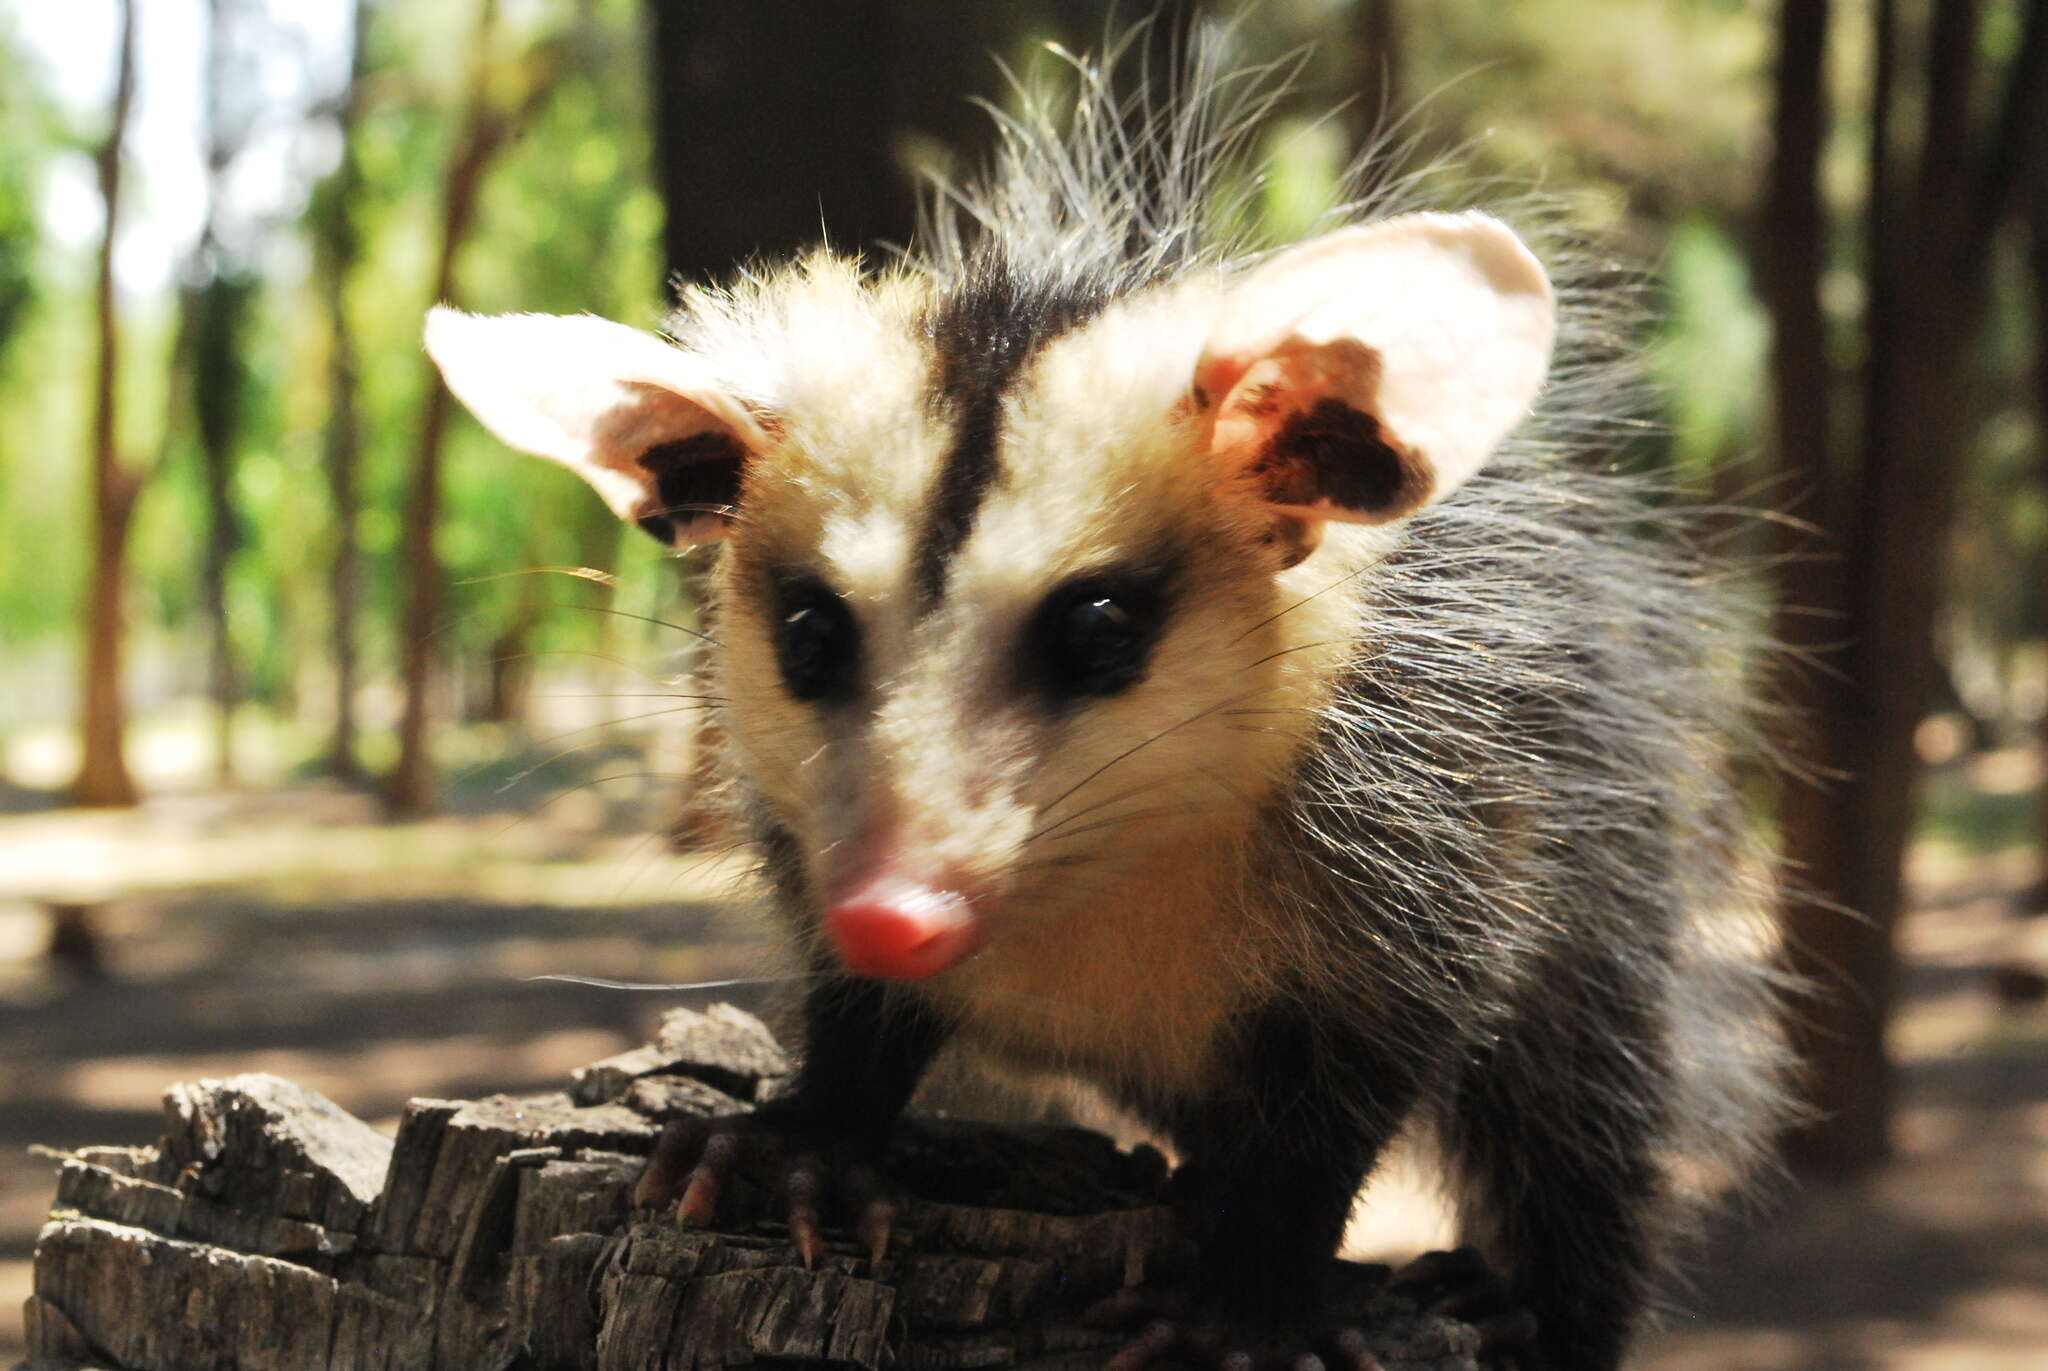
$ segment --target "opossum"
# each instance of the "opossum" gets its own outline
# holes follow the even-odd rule
[[[807,1259],[817,1251],[821,1188],[834,1189],[878,1253],[892,1212],[874,1177],[880,1148],[935,1052],[957,1039],[1002,1062],[1090,1080],[1170,1139],[1201,1264],[1189,1290],[1127,1307],[1166,1313],[1123,1358],[1362,1357],[1322,1311],[1321,1280],[1363,1181],[1404,1126],[1436,1137],[1467,1235],[1536,1324],[1530,1364],[1611,1369],[1636,1335],[1706,1194],[1751,1173],[1782,1107],[1763,907],[1770,893],[1732,776],[1756,740],[1744,663],[1755,642],[1725,569],[1684,538],[1685,517],[1608,459],[1627,414],[1608,287],[1554,276],[1504,220],[1463,204],[1424,210],[1383,191],[1292,246],[1256,250],[1228,213],[1256,100],[1213,71],[1196,75],[1175,113],[1134,119],[1104,70],[1083,65],[1078,109],[1007,116],[992,175],[939,198],[920,238],[897,259],[868,264],[827,249],[684,292],[663,338],[592,317],[430,315],[426,343],[452,389],[501,440],[579,471],[616,512],[667,544],[723,543],[712,577],[710,684],[735,792],[806,972],[803,1063],[792,1091],[753,1115],[671,1133],[640,1192],[704,1222],[739,1155],[772,1141],[789,1157],[790,1233]]]

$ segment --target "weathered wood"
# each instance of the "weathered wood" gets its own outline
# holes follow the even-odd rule
[[[699,1371],[770,1360],[920,1371],[1000,1365],[1049,1370],[1098,1366],[1118,1338],[1078,1322],[1092,1300],[1169,1268],[1186,1250],[1164,1198],[1167,1164],[1149,1147],[1127,1152],[1085,1130],[914,1120],[902,1129],[888,1166],[908,1197],[885,1257],[874,1264],[842,1233],[832,1233],[815,1271],[803,1268],[771,1214],[720,1232],[682,1231],[666,1216],[631,1210],[632,1185],[664,1117],[730,1111],[774,1092],[790,1065],[753,1016],[723,1006],[670,1015],[656,1044],[584,1068],[570,1093],[526,1099],[415,1100],[389,1140],[313,1093],[274,1077],[249,1075],[173,1087],[165,1096],[166,1132],[154,1148],[93,1148],[62,1156],[55,1210],[38,1243],[27,1324],[32,1371],[630,1371]],[[1459,1371],[1473,1366],[1473,1330],[1416,1312],[1354,1272],[1373,1348],[1389,1371]]]
[[[158,1147],[158,1169],[163,1180],[224,1206],[276,1214],[352,1234],[378,1194],[390,1160],[392,1142],[322,1097],[277,1077],[251,1073],[220,1082],[172,1086],[163,1103],[171,1124]],[[233,1165],[218,1164],[231,1156]]]

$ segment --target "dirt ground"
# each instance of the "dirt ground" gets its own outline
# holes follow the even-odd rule
[[[294,1077],[372,1121],[391,1121],[407,1097],[553,1088],[569,1069],[639,1041],[672,997],[525,980],[543,972],[674,982],[758,974],[769,965],[756,930],[722,903],[737,858],[675,856],[635,832],[639,796],[598,803],[586,792],[397,828],[379,825],[360,796],[303,788],[238,797],[159,800],[129,815],[42,809],[0,816],[0,1367],[20,1357],[20,1307],[54,1169],[30,1144],[144,1143],[156,1136],[158,1095],[171,1081],[256,1069]],[[1902,1063],[1898,1162],[1856,1190],[1781,1194],[1761,1216],[1722,1235],[1683,1317],[1647,1349],[1639,1364],[1662,1371],[2048,1371],[2048,1008],[2022,984],[1995,994],[1997,966],[2048,968],[2048,920],[2019,914],[2013,896],[2032,875],[2030,853],[1964,858],[1935,842],[1915,857],[1916,910],[1903,931],[1908,969],[1895,1045]],[[89,903],[105,940],[105,975],[93,980],[53,966],[43,954],[51,900]],[[1435,1214],[1424,1196],[1377,1195],[1357,1234],[1361,1246],[1396,1249],[1426,1242]]]

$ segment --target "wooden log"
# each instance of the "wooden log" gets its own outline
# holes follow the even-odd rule
[[[1186,1245],[1164,1200],[1166,1163],[1149,1147],[1127,1152],[1086,1130],[908,1120],[891,1151],[888,1169],[908,1197],[885,1259],[871,1264],[845,1233],[833,1233],[815,1270],[803,1268],[771,1213],[738,1211],[725,1232],[683,1231],[668,1216],[632,1211],[631,1188],[664,1118],[742,1109],[777,1090],[790,1065],[758,1019],[725,1006],[670,1014],[656,1043],[580,1070],[568,1092],[528,1099],[414,1100],[389,1140],[312,1092],[269,1075],[246,1075],[173,1087],[165,1096],[166,1131],[154,1148],[89,1148],[61,1156],[56,1205],[37,1245],[27,1319],[31,1371],[702,1371],[768,1361],[910,1371],[999,1366],[1061,1371],[1098,1366],[1119,1338],[1078,1321],[1088,1303],[1182,1260]],[[1372,1347],[1388,1371],[1472,1371],[1477,1335],[1379,1291],[1366,1268],[1348,1268]]]

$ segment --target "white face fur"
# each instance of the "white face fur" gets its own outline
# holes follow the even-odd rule
[[[717,694],[743,777],[800,854],[814,922],[843,961],[865,973],[994,984],[1027,958],[1044,971],[1027,993],[1088,977],[1086,962],[1131,946],[1098,935],[1169,900],[1214,935],[1240,839],[1289,768],[1333,676],[1354,651],[1355,596],[1333,587],[1390,547],[1400,521],[1469,477],[1528,409],[1548,366],[1554,308],[1542,270],[1507,230],[1485,217],[1416,215],[1326,235],[1241,274],[1199,273],[1105,302],[1073,284],[1036,282],[999,264],[946,283],[907,273],[865,283],[848,264],[821,257],[678,319],[681,347],[600,320],[432,315],[427,343],[455,392],[506,442],[577,468],[622,515],[675,542],[719,537]]]

